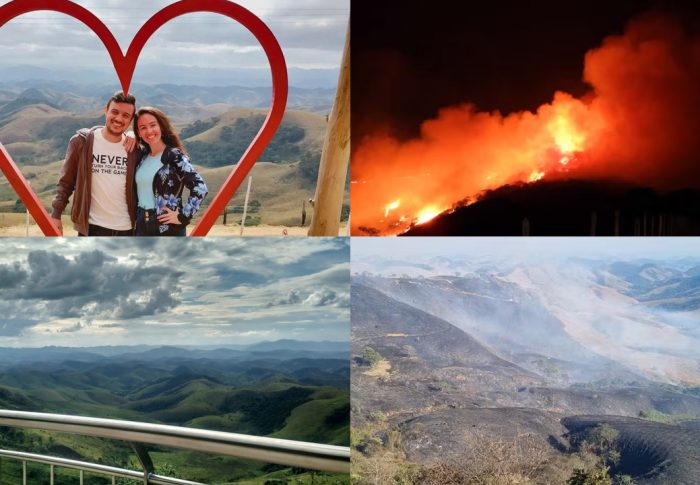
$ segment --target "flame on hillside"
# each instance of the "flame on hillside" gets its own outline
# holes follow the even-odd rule
[[[565,92],[555,92],[552,100],[535,110],[507,114],[479,112],[472,103],[442,109],[436,118],[424,121],[419,138],[404,143],[384,134],[366,138],[354,152],[352,165],[353,234],[363,234],[363,227],[376,229],[383,234],[399,233],[412,224],[419,224],[456,205],[472,202],[483,191],[515,183],[528,183],[565,178],[618,179],[662,189],[700,186],[700,169],[695,165],[700,159],[700,64],[700,39],[685,32],[679,23],[670,17],[646,15],[631,22],[623,35],[607,37],[600,47],[587,52],[584,64],[584,80],[593,87],[585,97],[577,98]]]

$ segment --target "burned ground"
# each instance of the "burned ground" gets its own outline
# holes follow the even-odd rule
[[[679,484],[695,484],[700,474],[700,419],[675,425],[645,421],[638,419],[603,415],[591,416],[571,416],[562,420],[562,424],[568,429],[574,439],[589,429],[605,423],[619,432],[618,447],[621,453],[620,462],[616,468],[616,472],[636,477],[636,483],[648,485]]]
[[[590,428],[606,422],[619,431],[620,463],[612,472],[631,475],[637,485],[691,484],[700,473],[700,399],[692,389],[650,380],[602,358],[603,365],[590,367],[596,377],[607,368],[617,378],[565,384],[549,375],[536,365],[523,366],[510,361],[505,354],[434,314],[443,311],[446,299],[456,299],[457,291],[429,307],[429,311],[422,310],[429,298],[420,296],[420,289],[435,285],[429,295],[455,287],[466,298],[480,288],[466,278],[436,281],[387,278],[356,277],[352,292],[352,356],[353,427],[383,428],[374,434],[377,442],[386,443],[394,429],[400,434],[399,443],[406,460],[428,467],[443,467],[477,451],[516,448],[532,455],[531,467],[543,463],[544,475],[556,468],[556,482],[538,481],[534,483],[555,483],[587,459],[590,466],[594,466],[594,454],[581,458],[576,442]],[[491,295],[500,295],[502,300],[481,299],[480,308],[512,305],[522,300],[515,288],[490,286]],[[374,372],[362,355],[368,347],[377,352],[383,364],[379,372]],[[518,362],[527,363],[543,356],[519,354]],[[560,361],[544,358],[548,365],[564,366]],[[667,419],[675,424],[654,423],[648,419]],[[584,363],[577,368],[583,375],[590,364]],[[578,360],[571,358],[571,369],[575,369]],[[589,359],[589,355],[579,351],[578,356]],[[518,336],[516,330],[510,337],[515,340]]]

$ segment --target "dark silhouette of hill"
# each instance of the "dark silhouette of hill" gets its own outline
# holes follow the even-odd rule
[[[507,185],[484,193],[473,203],[442,214],[423,224],[413,227],[401,235],[408,236],[565,236],[662,235],[685,236],[700,235],[700,189],[691,189],[660,192],[653,189],[615,181],[569,180],[542,181],[536,183]]]

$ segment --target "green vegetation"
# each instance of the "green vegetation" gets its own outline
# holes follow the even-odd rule
[[[618,446],[619,431],[608,424],[604,423],[589,429],[584,434],[583,439],[579,444],[579,452],[585,454],[592,454],[597,457],[597,464],[592,470],[576,469],[567,482],[567,485],[634,485],[633,479],[628,475],[618,474],[611,478],[609,472],[619,465],[621,456]]]
[[[205,167],[219,167],[237,163],[256,135],[266,118],[262,115],[245,118],[238,118],[232,126],[222,126],[218,139],[212,142],[195,140],[187,142],[186,147],[194,162]],[[302,127],[284,121],[280,126],[273,139],[261,156],[260,161],[280,163],[295,161],[301,157],[301,150],[298,143],[304,139],[306,133]],[[193,125],[189,125],[185,130],[196,130]],[[200,128],[207,125],[201,123]]]
[[[675,424],[682,421],[695,418],[694,416],[687,414],[679,414],[675,415],[669,414],[664,413],[655,409],[647,409],[639,412],[639,417],[647,420],[661,423],[670,424]]]
[[[571,478],[567,481],[567,485],[612,485],[612,482],[608,474],[608,468],[604,467],[600,467],[590,473],[579,469],[575,471]]]
[[[214,126],[219,122],[219,118],[214,117],[208,120],[198,120],[186,126],[180,131],[179,135],[182,140],[195,136],[208,130]]]
[[[306,151],[300,156],[299,171],[300,176],[306,181],[311,184],[316,184],[318,177],[321,155],[321,151]]]
[[[585,441],[580,446],[596,454],[601,458],[603,465],[615,466],[619,463],[620,457],[620,453],[617,448],[617,441],[619,437],[619,431],[608,424],[602,424],[586,431]]]
[[[370,347],[365,347],[362,358],[365,364],[371,367],[376,367],[378,363],[382,360],[382,357],[377,351]]]
[[[328,367],[329,362],[305,358],[296,375],[289,361],[248,361],[175,358],[171,356],[157,362],[145,362],[132,359],[127,363],[108,359],[79,365],[54,363],[44,371],[36,367],[13,364],[11,373],[0,365],[0,406],[13,409],[127,419],[347,446],[349,442],[349,390]],[[347,476],[323,473],[183,450],[153,447],[151,455],[157,470],[164,474],[186,479],[218,484],[241,483],[261,485],[270,480],[302,484],[331,484],[348,482]],[[0,447],[136,469],[141,469],[129,446],[122,442],[74,435],[13,428],[0,428]],[[0,484],[21,484],[21,461],[0,459]],[[48,483],[48,467],[44,465],[29,465],[29,483]],[[58,484],[78,483],[78,473],[58,468]],[[112,481],[90,474],[85,483],[101,485]],[[315,384],[306,383],[303,370],[307,371]],[[117,483],[132,484],[129,479]],[[337,361],[332,367],[343,364]]]

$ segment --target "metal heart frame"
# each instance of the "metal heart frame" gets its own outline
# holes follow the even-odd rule
[[[262,46],[270,65],[272,77],[272,102],[265,121],[247,149],[202,216],[199,222],[191,232],[190,236],[205,236],[273,137],[281,122],[286,106],[288,91],[288,83],[286,63],[280,46],[270,29],[255,15],[240,5],[224,0],[182,0],[165,7],[153,15],[137,32],[124,55],[112,33],[101,20],[85,8],[68,0],[14,0],[0,7],[0,28],[15,17],[34,11],[49,10],[66,14],[80,21],[98,35],[108,52],[124,92],[128,92],[139,55],[146,42],[157,29],[174,18],[188,13],[205,12],[220,14],[235,20],[249,30]],[[60,236],[59,232],[42,204],[0,141],[0,167],[14,189],[46,236]]]

